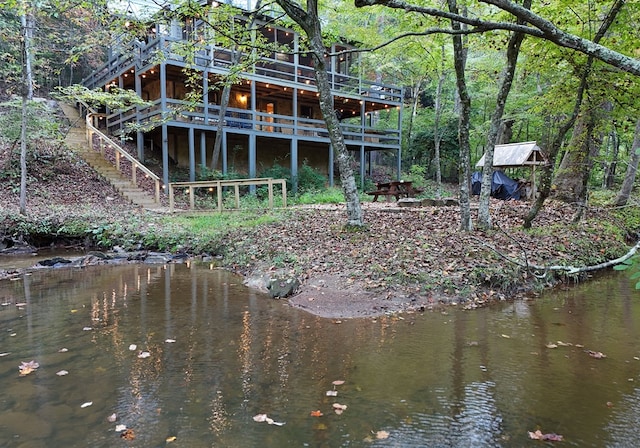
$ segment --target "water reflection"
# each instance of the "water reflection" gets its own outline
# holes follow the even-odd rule
[[[176,437],[176,446],[272,447],[293,446],[329,447],[348,446],[457,447],[530,446],[527,431],[563,433],[569,446],[633,446],[638,436],[640,351],[638,347],[640,308],[626,279],[615,277],[542,297],[534,302],[517,302],[498,309],[381,317],[373,320],[344,320],[340,322],[316,318],[242,287],[238,278],[209,266],[191,265],[100,267],[35,273],[20,280],[0,283],[0,376],[3,386],[0,405],[0,447],[79,446],[165,446],[167,438]],[[32,375],[18,377],[18,364],[34,359],[42,366]],[[136,441],[123,441],[115,431],[116,423],[133,429]],[[252,417],[261,412],[286,425],[281,427],[255,422]],[[333,402],[349,406],[341,416],[332,412]],[[607,359],[593,359],[584,350],[606,352]],[[113,412],[119,417],[117,422],[106,421]],[[309,416],[315,409],[325,414],[321,417]],[[345,380],[345,385],[333,386],[333,380]],[[70,372],[65,376],[55,375],[62,369]],[[335,388],[337,397],[326,395]]]

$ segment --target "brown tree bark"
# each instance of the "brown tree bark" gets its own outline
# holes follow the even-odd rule
[[[622,206],[626,205],[632,190],[636,177],[638,167],[640,160],[640,118],[636,123],[634,138],[630,152],[630,156],[628,165],[624,180],[620,190],[613,204],[617,206]]]
[[[490,196],[494,169],[493,168],[494,149],[502,126],[502,117],[503,117],[507,99],[515,76],[515,72],[520,48],[525,36],[523,33],[513,32],[508,43],[506,57],[506,64],[502,74],[502,78],[496,101],[496,107],[492,116],[490,128],[487,138],[487,144],[485,155],[481,189],[479,201],[478,226],[481,229],[489,229],[492,227],[490,214]],[[528,9],[531,5],[531,0],[524,0],[524,7]],[[519,18],[518,23],[523,23]]]
[[[471,100],[467,89],[465,73],[467,54],[467,50],[461,34],[453,34],[454,62],[458,94],[460,103],[459,124],[459,195],[461,219],[460,226],[461,230],[468,231],[473,231],[473,224],[470,209],[470,184],[471,178],[470,155],[470,124]],[[453,13],[458,14],[457,0],[448,0],[448,4],[449,10]],[[461,24],[456,21],[452,21],[451,25],[454,30],[461,30]]]
[[[306,11],[290,0],[276,0],[290,18],[296,22],[305,32],[309,40],[310,49],[313,56],[316,84],[319,95],[319,104],[327,129],[338,167],[342,189],[345,197],[347,212],[347,225],[359,227],[364,226],[363,215],[353,171],[351,165],[351,159],[346,146],[340,123],[335,113],[331,88],[328,76],[325,55],[326,50],[322,40],[321,26],[318,11],[317,0],[307,0],[307,7]]]

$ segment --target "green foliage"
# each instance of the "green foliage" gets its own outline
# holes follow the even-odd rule
[[[113,86],[107,91],[97,88],[92,90],[77,84],[72,86],[58,88],[58,96],[63,99],[74,101],[79,100],[96,109],[106,107],[113,111],[125,111],[133,107],[149,107],[152,103],[141,99],[133,90],[123,89]]]
[[[344,194],[341,189],[335,187],[312,191],[307,191],[294,197],[292,201],[296,204],[338,204],[344,202]]]
[[[311,167],[305,159],[302,165],[298,170],[298,174],[297,178],[298,182],[298,193],[302,194],[306,193],[319,192],[325,189],[327,182],[327,178],[315,168]]]
[[[629,278],[636,281],[635,286],[635,290],[640,290],[640,255],[634,255],[634,256],[615,266],[614,265],[614,270],[623,271],[629,271],[630,275]]]

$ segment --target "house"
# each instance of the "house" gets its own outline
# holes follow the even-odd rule
[[[221,89],[212,88],[230,72],[233,50],[217,45],[202,21],[192,19],[149,25],[147,36],[143,39],[112,46],[106,63],[83,82],[86,87],[108,89],[112,86],[135,90],[142,98],[151,102],[151,106],[118,113],[107,113],[105,125],[109,132],[118,132],[129,122],[144,124],[162,117],[159,125],[152,130],[138,131],[135,138],[139,158],[143,160],[151,152],[162,161],[164,185],[168,184],[174,164],[188,169],[190,182],[195,180],[199,167],[210,167],[218,121],[223,120],[221,156],[217,168],[224,173],[236,172],[249,177],[256,177],[261,167],[271,167],[275,160],[282,165],[289,165],[293,178],[304,161],[328,176],[330,185],[334,183],[334,159],[326,128],[320,112],[311,57],[303,53],[300,35],[291,29],[276,25],[271,17],[260,17],[256,26],[267,42],[276,42],[289,50],[263,56],[241,72],[241,81],[232,86],[228,108],[224,117],[220,117]],[[336,113],[340,118],[347,146],[358,166],[361,180],[372,167],[372,153],[391,152],[395,158],[398,175],[400,171],[400,160],[402,88],[361,75],[358,54],[346,52],[354,47],[344,43],[336,43],[327,49],[329,74]],[[189,90],[184,71],[187,67],[196,71],[202,92],[202,102],[188,111],[174,112],[186,106],[185,98]],[[193,61],[188,65],[177,49],[178,44],[197,39],[205,44],[198,47]],[[382,113],[395,118],[391,128],[381,128],[379,118]],[[233,20],[241,25],[247,21],[247,14],[240,11]]]

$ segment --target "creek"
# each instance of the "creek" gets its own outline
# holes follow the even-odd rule
[[[470,312],[456,309],[362,319],[321,319],[244,287],[238,277],[205,264],[140,265],[37,270],[16,280],[0,281],[0,447],[300,447],[510,447],[543,446],[614,447],[637,446],[640,434],[640,297],[625,274],[609,274],[580,285],[547,292],[534,300],[506,303]],[[528,432],[562,434],[563,442],[531,441]],[[19,366],[34,360],[39,366],[22,377]],[[334,403],[347,406],[340,415],[335,412]]]

